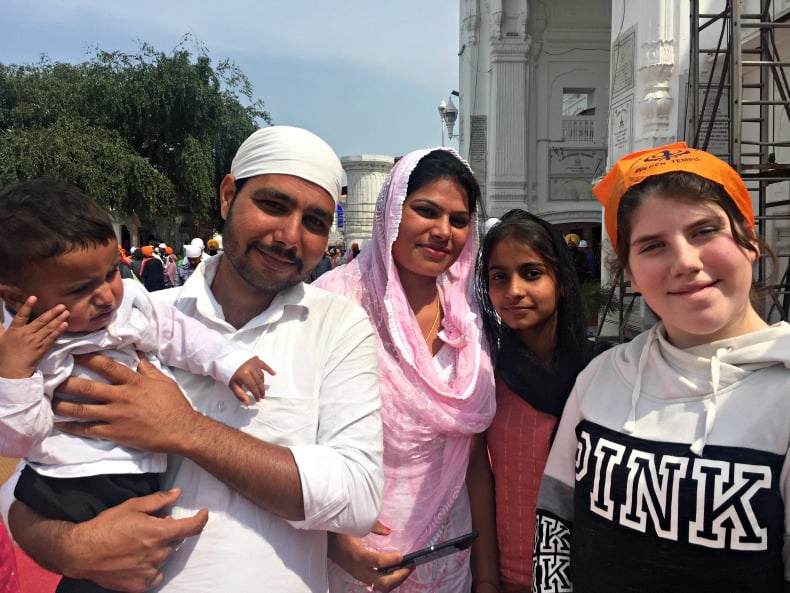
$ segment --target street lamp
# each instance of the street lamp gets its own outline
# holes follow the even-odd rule
[[[444,143],[444,125],[447,129],[449,139],[457,138],[459,136],[453,134],[454,126],[458,116],[458,110],[452,100],[452,94],[458,94],[454,91],[448,98],[448,102],[441,101],[438,107],[439,114],[443,125],[442,130],[442,146]]]

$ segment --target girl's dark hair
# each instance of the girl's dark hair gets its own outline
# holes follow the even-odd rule
[[[407,195],[418,190],[425,185],[437,179],[450,179],[458,183],[466,190],[469,214],[473,214],[476,210],[476,206],[480,198],[480,189],[476,179],[472,173],[459,157],[445,150],[434,150],[420,159],[409,177],[407,189]]]
[[[484,329],[492,351],[496,357],[503,334],[512,330],[504,324],[491,303],[489,292],[489,261],[492,249],[503,240],[512,239],[527,245],[540,255],[554,278],[560,294],[557,309],[557,348],[565,350],[571,357],[581,359],[584,346],[587,339],[579,286],[574,263],[561,233],[551,224],[523,210],[513,209],[506,213],[488,232],[483,239],[477,260],[475,290],[483,318]]]
[[[47,179],[38,179],[13,183],[0,190],[0,255],[0,282],[14,284],[30,266],[77,249],[84,249],[99,245],[106,245],[116,237],[109,214],[91,198],[74,185]]]
[[[613,278],[618,278],[625,272],[630,256],[630,242],[632,231],[634,213],[641,204],[644,198],[650,195],[673,197],[690,200],[696,200],[719,206],[728,218],[735,242],[741,247],[756,254],[761,253],[772,261],[772,275],[776,269],[776,257],[768,245],[749,228],[744,217],[722,185],[694,173],[681,171],[676,171],[648,177],[640,183],[628,189],[620,201],[617,214],[617,238],[618,252],[608,262]]]

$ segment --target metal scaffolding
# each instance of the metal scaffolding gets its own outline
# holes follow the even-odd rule
[[[686,140],[689,145],[715,154],[735,167],[756,200],[756,229],[777,257],[773,272],[770,258],[761,257],[757,271],[758,279],[766,288],[766,299],[758,305],[767,321],[787,320],[790,316],[790,163],[790,88],[787,71],[790,64],[779,53],[776,34],[784,35],[785,47],[790,33],[790,12],[787,8],[774,10],[771,0],[714,0],[705,4],[717,8],[710,12],[700,12],[700,0],[690,0],[690,49]],[[600,338],[606,321],[617,323],[619,334],[605,339],[626,341],[639,330],[630,327],[630,316],[641,300],[625,279],[619,278],[614,281],[595,336]],[[652,315],[650,311],[641,310],[639,316]],[[783,129],[787,138],[781,138]]]
[[[691,53],[689,67],[689,129],[686,140],[691,146],[710,151],[731,164],[738,172],[757,201],[756,216],[757,230],[777,255],[780,281],[771,283],[767,258],[761,258],[758,268],[758,280],[767,284],[768,294],[763,313],[768,320],[787,319],[790,308],[790,242],[783,236],[790,232],[790,214],[790,140],[780,137],[780,130],[790,130],[790,87],[786,70],[790,64],[780,56],[776,40],[777,33],[790,36],[790,24],[787,11],[777,18],[771,0],[722,0],[721,10],[701,14],[698,0],[691,0]]]

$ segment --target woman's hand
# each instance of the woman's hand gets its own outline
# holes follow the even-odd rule
[[[384,552],[377,552],[364,547],[361,542],[360,538],[329,532],[328,555],[331,559],[352,576],[362,582],[370,585],[370,590],[384,593],[388,593],[403,583],[413,570],[413,568],[405,568],[396,570],[389,574],[383,574],[375,571],[374,567],[383,567],[398,563],[403,559],[403,555],[400,551]],[[378,521],[371,532],[380,535],[386,535],[391,531]]]

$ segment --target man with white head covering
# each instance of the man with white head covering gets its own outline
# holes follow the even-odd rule
[[[205,245],[203,239],[196,237],[191,240],[190,245],[200,250],[200,261],[206,260],[208,256],[205,252]]]
[[[489,232],[491,228],[499,222],[499,219],[495,217],[489,217],[483,224],[482,234],[483,236]]]
[[[255,407],[228,405],[220,385],[185,372],[176,372],[177,381],[192,402],[187,402],[176,385],[143,362],[137,374],[98,357],[80,361],[112,384],[68,380],[62,391],[99,400],[100,404],[55,403],[56,413],[83,420],[63,426],[63,431],[113,440],[130,447],[182,456],[168,468],[168,482],[178,489],[130,500],[80,525],[47,522],[16,502],[9,516],[15,537],[36,560],[53,570],[97,582],[110,589],[143,590],[159,585],[164,593],[204,591],[326,593],[326,530],[362,536],[370,531],[379,513],[382,485],[382,439],[375,335],[363,309],[342,297],[303,283],[323,255],[340,193],[342,170],[338,157],[324,141],[304,129],[278,126],[255,131],[242,145],[220,187],[224,251],[197,267],[183,287],[157,293],[174,301],[178,308],[264,356],[277,373],[267,377],[265,398]],[[169,507],[173,519],[157,517]]]
[[[194,244],[184,245],[184,261],[176,268],[175,277],[175,286],[182,286],[202,261],[203,252],[199,246]]]
[[[585,264],[585,268],[587,276],[587,280],[592,280],[594,281],[599,279],[600,275],[598,267],[596,263],[595,256],[587,240],[581,239],[578,245],[579,252],[581,253]]]

